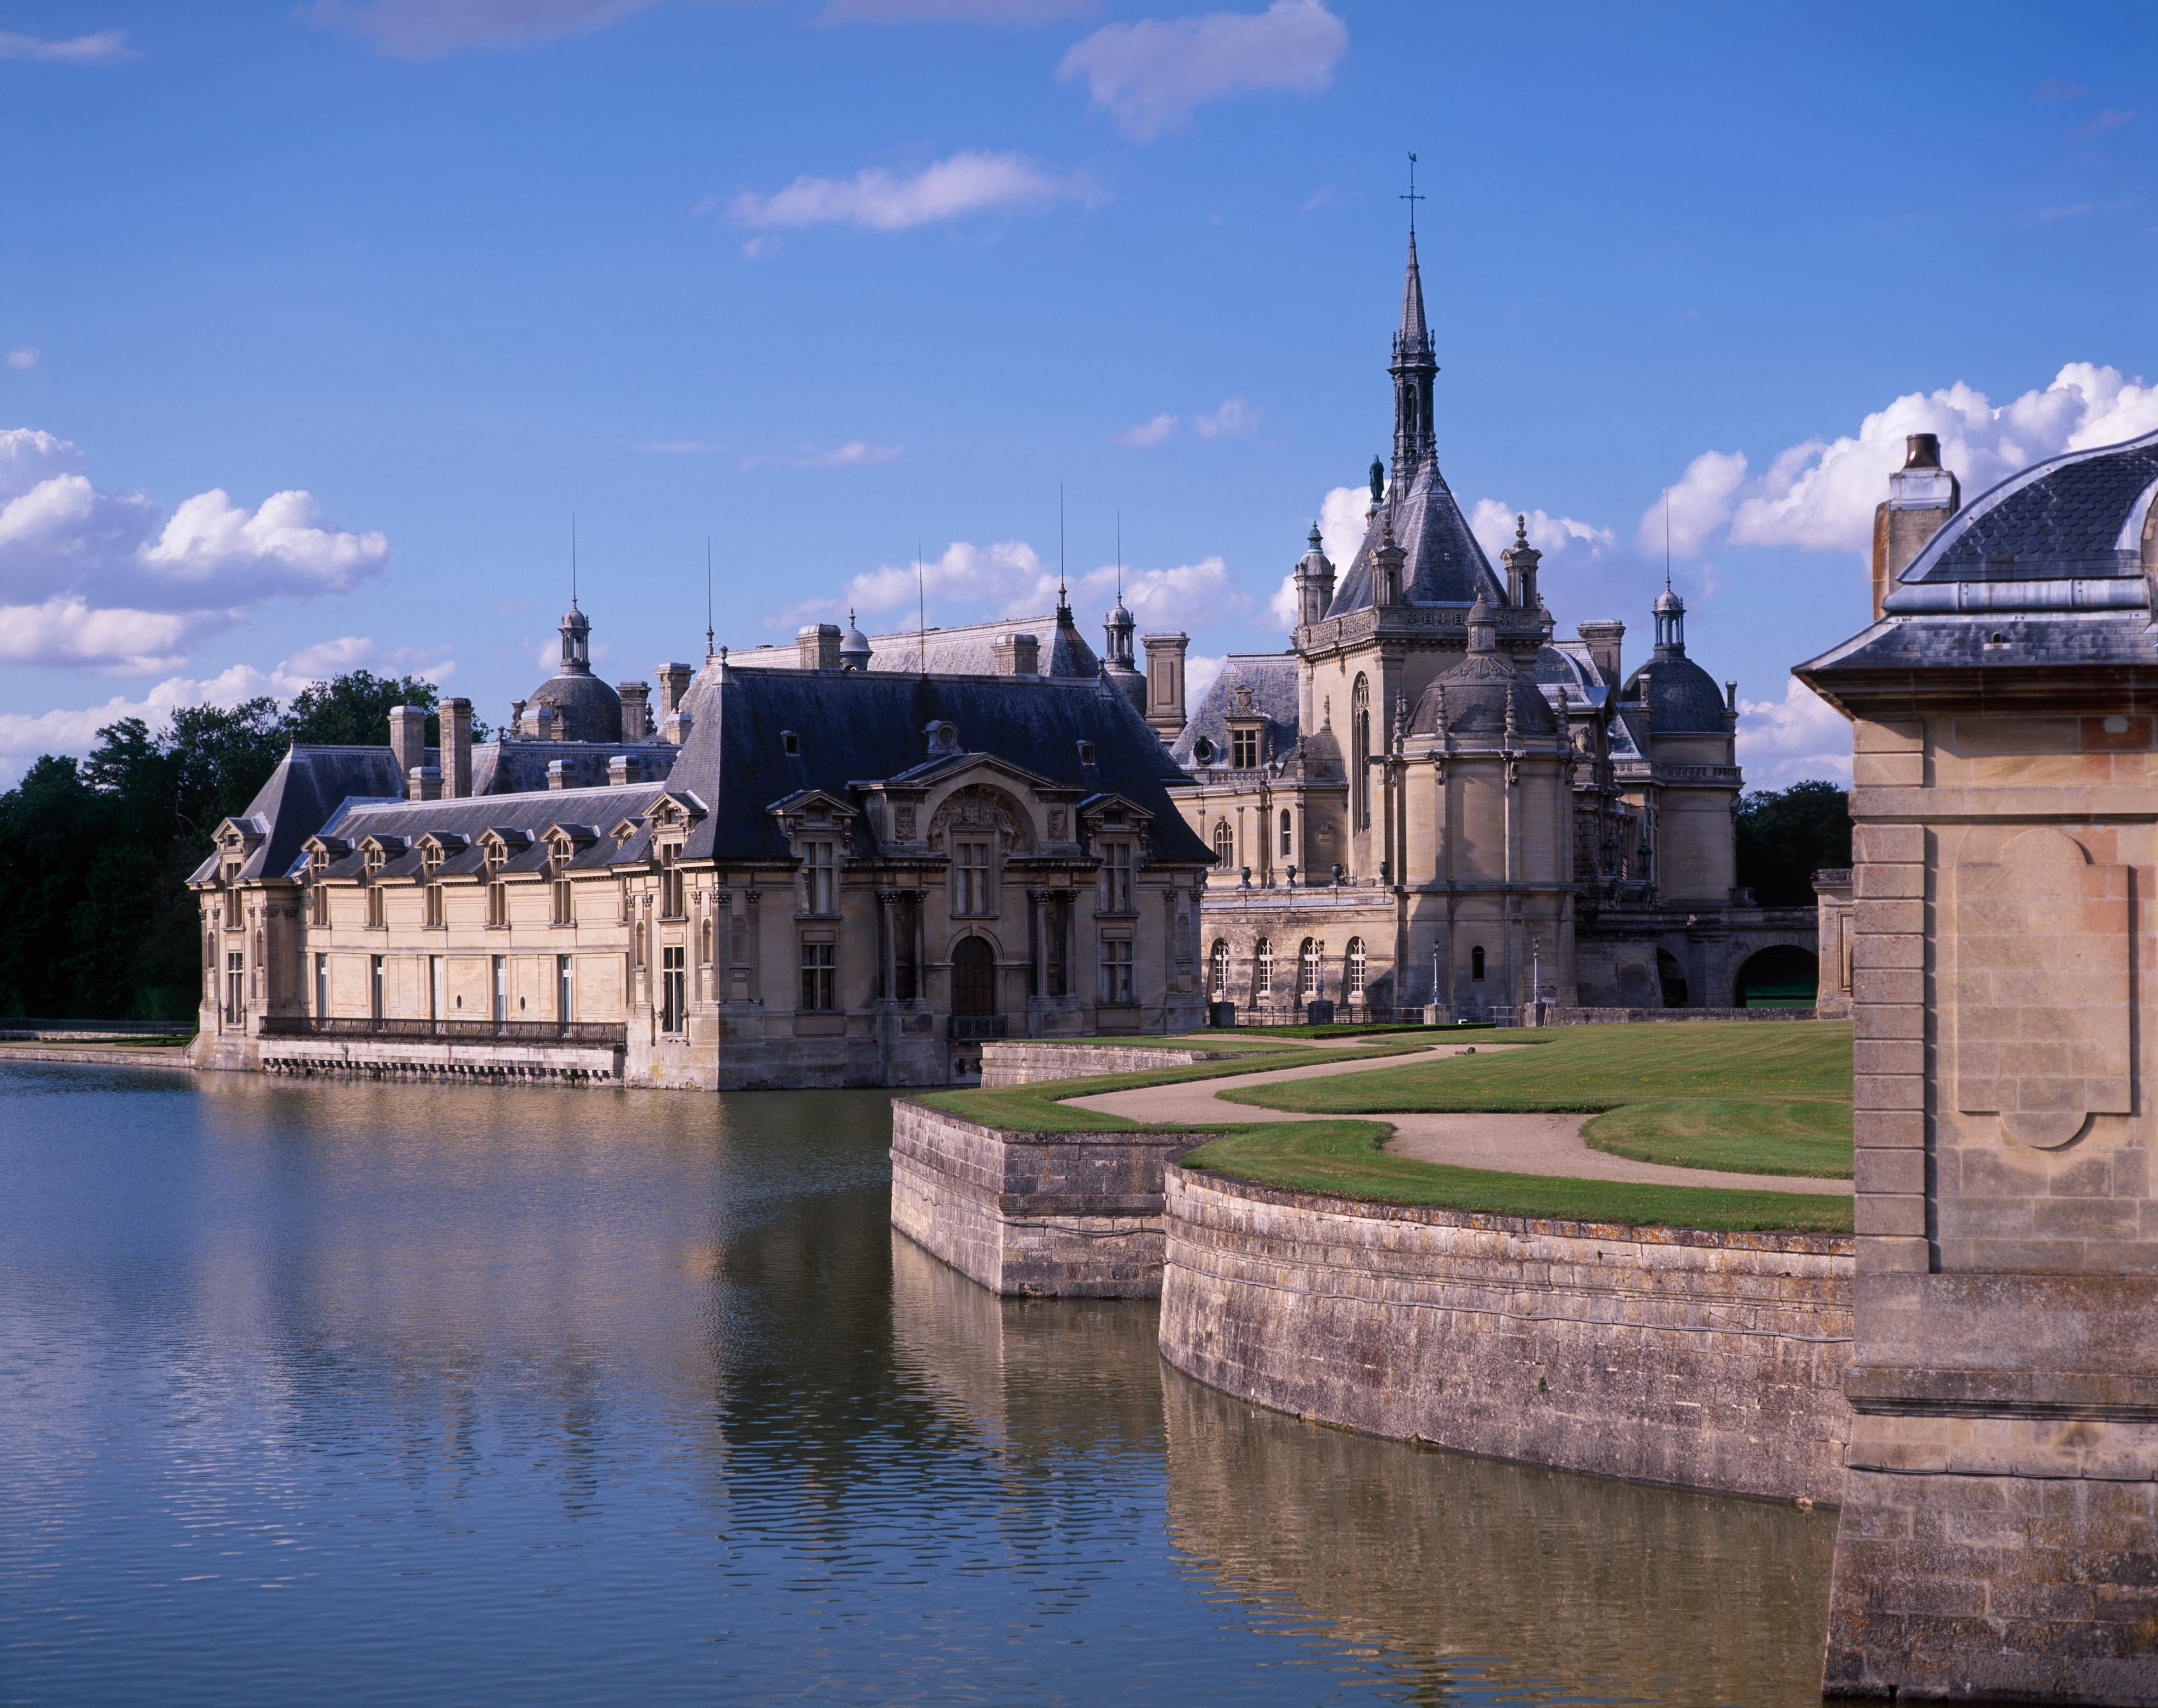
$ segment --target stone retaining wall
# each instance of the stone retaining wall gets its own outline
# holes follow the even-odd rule
[[[1808,1020],[1822,1017],[1812,1008],[1590,1008],[1552,1006],[1549,1024],[1593,1024],[1665,1022],[1740,1020],[1746,1021]]]
[[[1160,1347],[1168,1361],[1199,1380],[1250,1401],[1373,1434],[1562,1468],[1710,1490],[1839,1504],[1852,1414],[1841,1391],[1851,1348],[1851,1239],[1701,1231],[1520,1219],[1311,1196],[1175,1169],[1166,1181]]]
[[[893,1100],[891,1225],[969,1277],[1001,1295],[1152,1298],[1161,1292],[1163,1177],[1171,1163],[1213,1135],[1163,1131],[1049,1133],[1002,1131],[904,1098]]]
[[[982,1087],[991,1088],[1085,1076],[1145,1071],[1216,1060],[1221,1053],[1202,1049],[1151,1048],[1124,1045],[1035,1040],[985,1042],[982,1047]]]
[[[136,1049],[80,1047],[36,1045],[13,1045],[0,1047],[0,1063],[28,1061],[93,1066],[116,1066],[159,1068],[177,1071],[193,1071],[194,1066],[183,1050],[174,1047]]]

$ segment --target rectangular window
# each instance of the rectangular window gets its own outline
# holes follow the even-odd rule
[[[227,980],[225,1018],[228,1024],[239,1025],[244,1021],[245,1009],[245,979],[244,954],[239,952],[229,952],[226,958]]]
[[[1045,909],[1047,996],[1060,998],[1071,994],[1068,966],[1068,957],[1072,900],[1069,894],[1052,895]]]
[[[385,1017],[385,956],[374,954],[370,957],[370,1017],[379,1024]]]
[[[804,943],[801,953],[801,1008],[806,1010],[829,1011],[836,1009],[836,944]]]
[[[987,842],[961,841],[954,844],[956,889],[954,911],[960,915],[981,916],[994,911],[989,901],[990,846]]]
[[[1258,766],[1258,731],[1254,729],[1242,729],[1231,731],[1232,766],[1241,769],[1253,769]]]
[[[679,945],[662,949],[662,999],[661,1030],[669,1033],[680,1033],[685,1027],[685,949]]]
[[[680,851],[679,844],[666,844],[661,848],[661,911],[663,918],[679,919],[686,916],[684,877],[677,864]]]
[[[424,923],[427,927],[440,928],[445,925],[443,891],[441,885],[431,883],[426,886],[424,893]]]
[[[386,893],[377,885],[370,884],[367,889],[367,926],[371,928],[384,928],[386,924]]]
[[[1133,850],[1130,844],[1119,842],[1108,844],[1104,849],[1103,889],[1103,911],[1111,913],[1128,913],[1133,911]]]
[[[913,895],[903,894],[891,904],[891,915],[895,941],[892,946],[896,998],[912,1001],[921,994],[916,945],[918,922],[918,903]]]
[[[498,955],[492,957],[492,1019],[497,1025],[502,1024],[507,1018],[508,987],[507,959],[503,956]]]
[[[834,844],[814,842],[804,844],[805,911],[812,915],[829,915],[836,912],[836,849]]]
[[[1133,1001],[1133,943],[1128,940],[1104,942],[1102,946],[1102,1003],[1109,1005],[1130,1005]]]
[[[566,1026],[574,1018],[572,957],[565,954],[556,957],[557,1020]]]
[[[552,885],[552,922],[559,926],[574,924],[573,904],[570,881],[565,879],[556,879]],[[675,875],[679,882],[679,874]]]
[[[327,887],[318,878],[310,895],[310,924],[318,927],[327,927],[330,925],[329,895]]]
[[[505,927],[509,924],[506,884],[496,880],[488,885],[488,925],[491,927]]]
[[[318,953],[314,957],[314,1009],[318,1018],[328,1016],[329,1010],[329,993],[328,955]]]

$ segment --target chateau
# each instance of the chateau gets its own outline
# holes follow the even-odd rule
[[[710,1089],[817,1085],[928,1085],[967,1076],[986,1038],[1184,1029],[1203,1019],[1196,963],[1200,887],[1211,858],[1168,798],[1175,765],[1123,692],[1098,675],[1043,674],[1034,636],[1011,636],[983,674],[870,671],[853,634],[814,626],[783,664],[734,668],[721,648],[700,668],[663,666],[655,728],[644,684],[608,687],[589,667],[589,622],[572,603],[558,673],[519,703],[501,740],[475,746],[468,701],[444,702],[438,746],[425,746],[425,713],[399,708],[385,747],[294,747],[246,813],[218,828],[215,852],[189,880],[202,900],[204,987],[195,1059],[205,1066],[582,1080]]]
[[[1520,529],[1496,575],[1437,464],[1433,428],[1436,361],[1411,235],[1402,317],[1390,364],[1395,420],[1391,477],[1374,461],[1365,538],[1345,574],[1326,558],[1315,526],[1293,575],[1298,621],[1288,653],[1232,655],[1172,748],[1190,780],[1174,792],[1190,828],[1212,849],[1221,879],[1207,892],[1208,998],[1261,1022],[1324,998],[1359,1014],[1431,1009],[1441,1018],[1503,1016],[1534,1000],[1611,1008],[1743,1006],[1748,984],[1810,981],[1816,928],[1813,908],[1762,909],[1735,882],[1736,684],[1717,684],[1686,653],[1684,602],[1667,588],[1653,606],[1654,653],[1628,676],[1621,669],[1622,622],[1584,622],[1574,640],[1557,639],[1537,583],[1541,556]]]

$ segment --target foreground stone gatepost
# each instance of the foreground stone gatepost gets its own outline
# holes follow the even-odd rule
[[[2158,570],[2158,436],[2040,465],[1973,501],[1896,572],[1879,622],[1797,673],[1854,720],[1853,988],[1857,1154],[1854,1349],[1846,1390],[1856,1412],[1834,1571],[1824,1689],[1831,1696],[2158,1704],[2158,1198],[2153,1198],[2152,908],[2158,890],[2158,642],[2148,591]]]

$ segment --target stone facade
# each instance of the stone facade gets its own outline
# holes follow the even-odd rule
[[[1031,1040],[985,1043],[982,1047],[981,1085],[985,1088],[1051,1081],[1069,1078],[1144,1071],[1220,1059],[1221,1053],[1200,1049],[1173,1049],[1160,1046]]]
[[[709,1089],[823,1085],[936,1085],[972,1076],[987,1038],[1187,1030],[1203,1019],[1196,948],[1205,849],[1189,835],[1164,791],[1179,774],[1128,698],[1094,678],[906,677],[845,666],[731,670],[725,653],[661,675],[661,735],[643,734],[642,695],[576,692],[588,626],[579,613],[550,700],[520,718],[637,715],[638,740],[609,743],[593,730],[472,751],[463,702],[446,705],[447,753],[421,746],[421,716],[400,708],[385,749],[294,749],[248,812],[219,827],[216,852],[194,875],[204,942],[199,1066],[303,1071],[505,1076]]]
[[[1908,563],[1886,563],[1879,622],[1798,673],[1853,720],[1852,1004],[1856,1035],[1857,1274],[1850,1395],[1858,1415],[1837,1548],[1825,1688],[1833,1695],[2158,1703],[2158,1207],[2150,1169],[2154,945],[2145,917],[2158,870],[2158,643],[2149,591],[2158,567],[2158,434],[2025,470],[1954,514]]]
[[[1850,1344],[1851,1240],[1574,1224],[1325,1199],[1177,1169],[1167,1183],[1161,1339],[1164,1358],[1186,1374],[1247,1401],[1377,1435],[1600,1475],[1830,1504],[1841,1500],[1851,1412],[1841,1390]]]
[[[1820,946],[1819,986],[1815,1010],[1815,1017],[1825,1019],[1851,1018],[1856,923],[1852,902],[1852,874],[1849,869],[1825,869],[1815,872],[1811,881],[1817,897],[1817,940]]]
[[[1292,576],[1298,611],[1289,652],[1232,655],[1173,748],[1192,779],[1176,796],[1192,829],[1215,850],[1218,878],[1210,899],[1209,995],[1257,1023],[1295,1015],[1320,991],[1357,1015],[1436,1009],[1445,1017],[1504,1017],[1536,1000],[1602,1007],[1742,1005],[1752,957],[1769,948],[1815,949],[1811,911],[1760,909],[1736,884],[1733,814],[1742,778],[1735,758],[1736,684],[1718,685],[1686,652],[1683,602],[1668,589],[1654,602],[1655,651],[1629,676],[1621,671],[1622,622],[1592,622],[1562,641],[1538,591],[1541,557],[1520,527],[1495,575],[1438,467],[1429,423],[1435,372],[1412,243],[1393,362],[1397,431],[1391,478],[1375,462],[1365,542],[1345,571],[1327,559],[1315,526]],[[1506,714],[1479,720],[1472,703],[1500,687]]]

